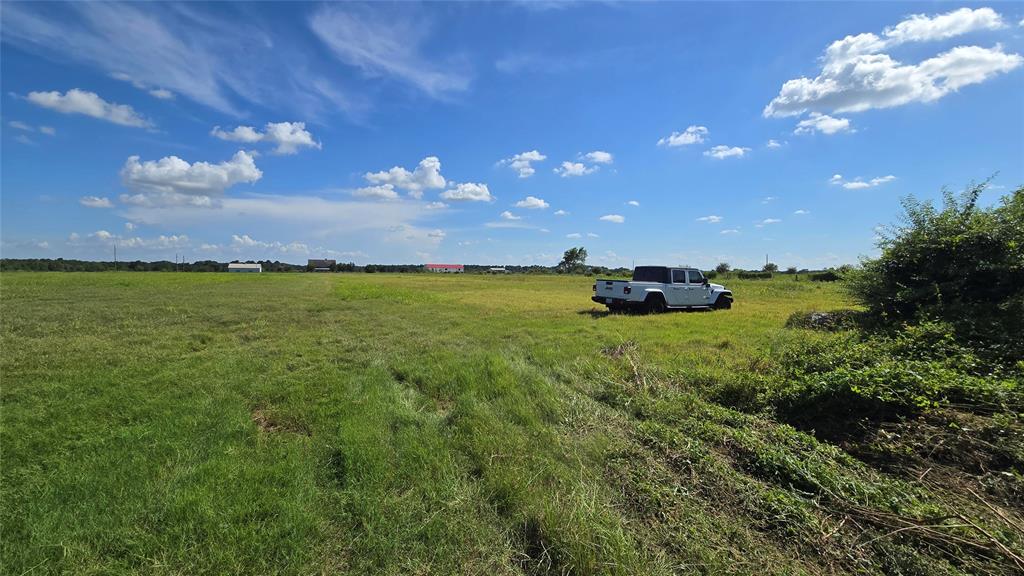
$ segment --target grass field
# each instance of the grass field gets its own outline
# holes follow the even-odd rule
[[[894,558],[927,574],[955,570],[941,555],[884,539],[865,544],[861,533],[832,511],[839,506],[928,511],[936,497],[913,483],[871,468],[833,447],[763,416],[740,413],[713,401],[771,366],[776,351],[793,339],[831,337],[782,327],[793,311],[849,306],[836,286],[788,279],[723,282],[737,294],[733,310],[641,316],[606,314],[590,302],[592,278],[572,277],[321,274],[7,273],[2,278],[2,571],[7,574],[42,573],[270,574],[793,573],[893,572],[884,562]]]

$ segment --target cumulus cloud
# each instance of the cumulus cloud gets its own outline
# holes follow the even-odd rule
[[[614,158],[611,153],[604,151],[593,151],[583,155],[583,159],[591,163],[598,164],[613,164]]]
[[[527,196],[526,198],[517,202],[514,206],[518,208],[533,209],[546,209],[550,207],[549,203],[539,198],[532,196]]]
[[[356,197],[381,199],[386,200],[393,200],[399,197],[392,184],[384,184],[380,185],[370,186],[359,188],[353,191],[352,195]]]
[[[724,229],[720,231],[720,234],[726,235],[733,234],[738,234],[741,232],[737,229]]]
[[[274,153],[284,155],[296,154],[300,148],[304,147],[322,149],[321,143],[315,140],[312,134],[306,130],[304,122],[283,122],[275,123],[267,122],[262,133],[249,126],[238,126],[230,131],[226,131],[217,126],[211,131],[211,135],[223,140],[248,143],[267,142],[276,146]]]
[[[411,172],[402,167],[396,166],[387,171],[382,171],[374,173],[365,173],[364,178],[372,184],[389,185],[404,190],[413,198],[421,198],[425,189],[440,189],[445,187],[447,183],[445,179],[441,174],[441,162],[435,155],[422,159],[416,168]]]
[[[696,125],[692,125],[682,132],[673,132],[670,136],[659,139],[657,145],[662,146],[675,147],[703,143],[709,134],[707,127]]]
[[[438,201],[426,203],[424,207],[429,210],[438,210],[447,208],[448,204]]]
[[[509,221],[521,220],[521,217],[517,216],[513,214],[509,211],[503,211],[499,216],[504,220],[511,220]]]
[[[566,235],[566,238],[573,239],[583,238],[581,233],[570,233]]]
[[[773,139],[771,139],[766,143],[766,147],[772,149],[781,147],[782,145],[783,144],[778,141]]]
[[[852,131],[850,121],[845,118],[837,118],[816,112],[811,112],[808,117],[798,122],[797,126],[794,131],[795,134],[810,134],[818,132],[829,135],[841,132]]]
[[[810,210],[801,209],[794,211],[793,215],[806,215],[810,214]]]
[[[517,171],[519,178],[527,178],[533,175],[535,170],[531,163],[544,161],[547,157],[536,150],[530,150],[499,161],[498,165],[507,166]]]
[[[130,249],[151,249],[158,250],[187,247],[191,244],[188,236],[183,234],[177,235],[161,235],[151,238],[146,238],[134,236],[121,236],[102,229],[83,236],[73,231],[68,237],[67,244],[71,246],[85,247],[103,245],[116,244],[119,249],[125,248]]]
[[[641,204],[637,201],[635,200],[631,200],[626,202],[627,205],[635,207],[639,207],[640,205]]]
[[[555,217],[556,216],[565,216],[570,214],[566,211],[562,209],[559,209],[554,212]]]
[[[840,185],[844,188],[853,190],[871,188],[890,182],[897,178],[893,175],[889,175],[873,178],[869,180],[864,180],[860,177],[850,181],[845,180],[840,174],[834,174],[829,182],[832,184]]]
[[[616,214],[607,214],[609,215],[604,215],[599,218],[600,221],[615,223],[623,223],[625,220],[624,216]]]
[[[560,167],[554,169],[554,172],[564,178],[569,177],[577,177],[592,173],[598,170],[598,166],[591,166],[589,167],[582,163],[567,161],[563,161]]]
[[[454,188],[446,190],[439,195],[443,199],[453,201],[482,201],[489,202],[495,199],[490,193],[487,185],[480,183],[459,183]]]
[[[278,241],[264,241],[255,239],[246,234],[239,235],[233,233],[230,247],[234,252],[252,251],[254,250],[266,252],[286,254],[307,254],[310,252],[307,244],[296,241],[285,243]]]
[[[135,194],[121,196],[121,201],[127,204],[152,207],[178,205],[213,206],[226,189],[240,183],[254,183],[262,177],[262,173],[256,166],[252,155],[244,151],[238,151],[230,160],[216,164],[205,162],[190,163],[175,156],[168,156],[156,161],[140,161],[139,156],[129,156],[120,173],[123,185]]]
[[[781,219],[771,218],[766,218],[757,223],[756,222],[756,227],[761,228],[768,225],[780,223],[783,221]]]
[[[883,51],[908,43],[944,40],[971,32],[999,29],[1005,26],[1001,16],[990,8],[960,9],[934,16],[914,15],[883,31],[881,36],[871,33],[852,35],[832,43],[825,51],[820,72],[813,78],[802,77],[785,82],[776,97],[764,108],[765,117],[781,117],[797,115],[810,111],[841,113],[899,106],[914,102],[932,102],[966,86],[983,82],[996,75],[1018,68],[1024,60],[1019,54],[1005,53],[1001,47],[958,46],[914,64],[903,64]]]
[[[732,147],[724,145],[718,145],[704,152],[704,155],[707,156],[718,159],[724,159],[732,157],[742,157],[751,149],[744,147]]]
[[[124,226],[127,231],[132,231],[136,229],[136,225],[134,223],[130,222],[126,222],[125,221]]]
[[[66,114],[81,114],[125,126],[147,128],[153,126],[150,122],[139,114],[130,106],[108,102],[100,97],[95,93],[73,88],[62,94],[58,91],[42,92],[31,92],[26,96],[26,100],[36,105]]]
[[[131,84],[136,88],[145,91],[155,98],[166,100],[174,99],[174,93],[169,90],[162,88],[155,88],[134,78],[130,75],[122,72],[118,72],[111,75],[113,78],[127,82]]]
[[[91,208],[110,208],[114,207],[108,197],[88,196],[84,196],[79,199],[79,203],[84,206]]]
[[[723,217],[716,215],[707,215],[709,216],[700,217],[695,220],[709,223],[718,223],[722,221]]]
[[[761,201],[762,204],[767,204],[774,201],[778,200],[778,197],[770,196],[765,196]]]
[[[601,237],[597,234],[596,233],[588,232],[587,235],[588,238],[598,238]]]

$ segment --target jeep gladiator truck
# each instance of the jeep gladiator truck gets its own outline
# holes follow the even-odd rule
[[[695,308],[730,309],[733,301],[732,292],[721,285],[710,283],[700,270],[692,268],[681,268],[658,266],[641,266],[634,269],[632,280],[619,280],[597,279],[593,287],[594,294],[592,301],[605,305],[612,311],[630,309],[656,313],[671,309]]]

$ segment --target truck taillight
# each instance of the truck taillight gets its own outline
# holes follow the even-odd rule
[[[631,292],[631,287],[627,286],[623,289],[624,294],[630,294]]]

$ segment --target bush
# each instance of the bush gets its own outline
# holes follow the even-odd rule
[[[833,270],[826,270],[828,271],[817,273],[811,274],[810,279],[811,281],[824,282],[834,282],[843,278]]]
[[[942,209],[908,197],[903,203],[905,213],[903,225],[890,229],[879,242],[881,257],[863,262],[861,269],[850,274],[849,287],[854,297],[881,323],[893,326],[934,318],[950,323],[959,339],[1011,361],[1024,359],[1024,188],[1019,188],[991,208],[979,208],[978,200],[986,184],[970,187],[960,198],[946,192]]]
[[[770,272],[748,272],[744,271],[738,273],[737,277],[741,279],[771,279],[774,275]]]
[[[920,414],[934,408],[954,404],[963,410],[985,412],[1019,412],[1024,409],[1024,374],[1011,369],[993,368],[982,361],[969,349],[957,343],[951,325],[930,322],[915,326],[906,326],[891,336],[850,333],[824,340],[803,341],[785,350],[780,357],[780,370],[775,379],[761,382],[761,405],[773,409],[781,419],[804,427],[827,426],[843,427],[848,421],[861,419],[884,420]]]

